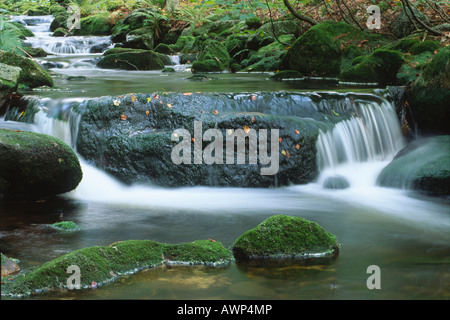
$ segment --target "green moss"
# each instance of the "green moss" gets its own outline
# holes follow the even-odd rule
[[[19,84],[22,84],[32,88],[40,86],[54,86],[53,80],[46,70],[45,70],[38,64],[34,61],[28,58],[13,53],[0,50],[0,60],[2,63],[18,67],[22,69],[19,80]]]
[[[165,259],[175,262],[179,262],[193,264],[218,264],[229,263],[233,258],[232,253],[219,242],[212,240],[199,240],[189,243],[185,243],[173,245],[168,245],[164,250]]]
[[[81,35],[92,35],[97,36],[110,35],[112,30],[112,25],[109,18],[109,14],[98,14],[90,16],[80,19],[80,29],[74,29],[73,34],[78,36]]]
[[[82,178],[82,173],[78,158],[73,150],[66,144],[60,140],[47,135],[29,132],[0,129],[0,177],[4,182],[0,190],[0,194],[6,199],[31,200],[38,198],[51,196],[73,190],[78,185]]]
[[[339,248],[339,244],[335,236],[327,232],[318,224],[299,217],[294,217],[283,215],[275,215],[265,220],[253,229],[246,232],[237,239],[233,245],[233,251],[237,259],[244,259],[262,257],[301,257],[305,256],[330,254],[338,252]]]
[[[366,83],[377,83],[381,85],[396,84],[397,82],[397,74],[403,62],[403,54],[394,50],[389,50],[379,49],[367,56],[362,56],[355,58],[358,61],[353,61],[350,67],[342,71],[340,77],[341,81],[346,81]]]
[[[77,224],[71,221],[63,221],[55,223],[54,223],[50,225],[51,227],[59,230],[72,231],[79,230],[79,228]]]
[[[424,42],[419,42],[413,45],[413,46],[407,51],[414,55],[420,54],[427,51],[432,52],[433,52],[441,48],[439,41],[422,41]]]
[[[72,265],[80,267],[81,286],[86,289],[94,282],[101,285],[114,280],[122,275],[134,273],[140,270],[151,268],[161,265],[165,262],[169,263],[194,264],[217,264],[230,263],[233,259],[231,252],[225,248],[221,243],[209,240],[195,241],[191,243],[175,244],[164,244],[149,240],[128,240],[114,243],[108,246],[95,246],[77,250],[45,263],[30,272],[15,277],[13,281],[2,286],[2,293],[11,295],[28,294],[49,289],[66,288],[68,276],[67,268]]]
[[[199,61],[194,61],[191,68],[193,73],[212,72],[220,72],[225,70],[225,67],[221,62],[214,59],[205,59],[207,60]]]
[[[113,53],[109,52],[98,62],[97,66],[101,68],[121,69],[130,70],[161,70],[164,68],[164,64],[160,56],[156,53],[150,50],[130,49],[132,50],[127,49],[123,50],[120,50],[121,53]]]
[[[282,60],[281,65],[281,70],[296,70],[307,76],[330,77],[335,77],[339,76],[341,70],[342,50],[349,45],[357,45],[361,47],[361,51],[367,53],[388,41],[382,36],[364,32],[353,26],[342,22],[326,21],[314,26],[297,39]]]
[[[225,67],[223,68],[228,68],[231,60],[230,56],[225,46],[221,43],[215,40],[208,40],[204,42],[202,49],[198,58],[199,61],[210,60],[216,60]]]

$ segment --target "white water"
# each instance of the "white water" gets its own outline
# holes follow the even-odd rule
[[[26,43],[32,46],[31,47],[44,49],[46,52],[54,54],[83,54],[90,53],[92,47],[99,45],[104,45],[103,51],[113,46],[109,36],[87,37],[80,36],[60,37],[52,37],[52,33],[50,30],[50,25],[54,18],[52,15],[48,16],[32,17],[26,16],[14,16],[10,19],[21,23],[36,35],[33,37],[27,38]]]
[[[443,209],[438,205],[407,197],[406,191],[376,187],[375,182],[378,174],[404,144],[401,134],[400,127],[393,107],[386,101],[380,104],[367,101],[359,101],[355,106],[355,115],[352,119],[339,123],[331,130],[321,133],[317,141],[319,176],[316,182],[305,185],[273,189],[253,189],[200,187],[168,189],[149,186],[127,186],[80,158],[83,171],[83,179],[77,189],[66,196],[77,200],[131,206],[136,206],[184,209],[208,212],[215,211],[252,211],[260,209],[271,209],[278,211],[285,209],[314,210],[322,207],[325,211],[335,210],[335,200],[357,207],[366,208],[391,215],[421,221],[436,221],[436,225],[449,226],[447,218],[443,225],[440,219],[430,219],[431,215],[438,218]],[[57,100],[43,99],[42,104],[43,110],[35,115],[35,127],[38,131],[58,137],[73,147],[76,138],[80,116],[71,111],[71,104],[81,102],[83,98]],[[28,26],[36,35],[35,39],[28,39],[35,47],[43,44],[52,45],[62,40],[51,37],[48,28],[52,18],[44,18],[39,25]],[[351,184],[347,190],[331,190],[321,187],[325,178],[336,175],[343,176]],[[60,121],[46,115],[49,110],[60,110],[67,114],[68,122]],[[91,37],[83,37],[83,43],[92,43]],[[179,56],[171,56],[172,60],[178,66]]]

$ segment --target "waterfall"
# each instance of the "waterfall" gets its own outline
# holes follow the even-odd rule
[[[352,185],[365,181],[366,184],[373,184],[377,174],[394,156],[404,145],[400,125],[394,108],[391,103],[383,99],[381,102],[369,101],[355,101],[354,108],[354,115],[349,119],[336,124],[332,129],[325,132],[320,130],[316,145],[317,151],[317,163],[320,173],[319,182],[323,183],[326,178],[339,176],[347,180]]]

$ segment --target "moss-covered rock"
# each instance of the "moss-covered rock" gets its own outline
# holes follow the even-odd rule
[[[219,242],[208,240],[203,240],[180,244],[164,244],[149,240],[128,240],[114,243],[108,246],[97,246],[79,249],[47,262],[30,272],[16,277],[11,281],[2,286],[2,295],[17,295],[30,294],[51,289],[67,288],[67,281],[71,274],[67,272],[69,266],[79,266],[80,274],[81,288],[87,288],[108,283],[124,275],[135,273],[140,270],[156,267],[165,263],[172,264],[196,264],[219,265],[230,263],[233,259],[232,253]]]
[[[9,65],[21,68],[22,70],[19,80],[19,84],[33,88],[40,86],[54,86],[53,80],[46,70],[45,70],[36,62],[28,58],[20,56],[21,55],[0,50],[0,62]]]
[[[219,72],[223,71],[229,67],[231,59],[225,45],[215,40],[208,40],[203,43],[202,49],[198,57],[198,60],[192,64],[192,73],[205,72]]]
[[[423,67],[423,71],[416,81],[411,85],[411,89],[407,92],[406,97],[410,107],[411,112],[419,130],[425,134],[450,134],[450,127],[447,122],[450,116],[450,110],[448,106],[450,99],[450,47],[442,47],[434,56],[431,61]]]
[[[360,48],[362,52],[367,52],[387,42],[386,38],[380,35],[372,34],[368,33],[348,24],[342,22],[326,21],[312,27],[295,41],[295,42],[283,58],[281,64],[281,70],[297,70],[306,76],[327,77],[338,77],[340,73],[343,54],[343,49],[349,45],[356,45]]]
[[[55,37],[64,37],[67,33],[68,35],[68,30],[62,27],[57,28],[53,33],[52,36]]]
[[[391,163],[382,170],[377,180],[377,184],[388,187],[417,190],[431,195],[440,196],[450,196],[450,136],[446,136],[439,136],[415,141],[399,152]]]
[[[97,14],[86,17],[80,19],[80,28],[75,28],[73,31],[73,35],[80,36],[86,36],[88,35],[93,36],[99,36],[110,35],[112,30],[113,25],[112,24],[108,14]]]
[[[74,222],[70,221],[61,221],[59,222],[54,223],[48,226],[50,226],[50,227],[58,230],[67,231],[74,231],[79,230],[79,229],[78,225]]]
[[[144,27],[139,29],[133,30],[127,33],[125,41],[122,42],[122,46],[126,48],[140,49],[147,50],[153,50],[155,42],[154,38],[154,30],[149,27]]]
[[[397,84],[397,74],[403,62],[403,54],[394,50],[377,49],[372,54],[365,56],[360,56],[354,59],[351,66],[343,70],[340,75],[341,81],[357,82],[364,83],[377,83],[383,86]]]
[[[53,137],[37,133],[16,131],[0,129],[0,198],[18,200],[30,200],[44,198],[74,190],[78,185],[82,178],[82,171],[77,157],[75,153],[70,147],[60,140]]]
[[[156,52],[170,55],[174,53],[172,49],[169,45],[162,43],[161,43],[157,45],[154,51]]]
[[[162,60],[160,55],[150,50],[129,49],[123,48],[117,49],[118,53],[112,53],[114,49],[107,50],[104,55],[98,63],[97,66],[101,68],[108,69],[142,70],[161,70],[164,68],[164,64]]]
[[[321,256],[330,255],[338,253],[340,246],[335,236],[325,231],[321,226],[314,222],[309,221],[302,218],[283,215],[275,215],[265,220],[260,224],[254,228],[246,232],[235,241],[232,248],[236,259],[269,258],[289,257],[289,258]]]

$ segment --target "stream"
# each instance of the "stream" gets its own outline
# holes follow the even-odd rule
[[[149,239],[165,243],[178,243],[211,238],[230,247],[239,236],[272,215],[283,214],[302,217],[319,223],[324,229],[336,236],[342,246],[339,255],[332,259],[274,261],[270,260],[231,264],[224,267],[190,266],[166,266],[145,270],[96,289],[70,290],[28,296],[23,299],[188,299],[278,300],[367,299],[450,299],[450,217],[448,200],[429,197],[407,190],[377,187],[375,181],[378,174],[404,145],[398,123],[389,118],[394,112],[386,105],[386,130],[377,129],[373,132],[390,143],[383,157],[368,155],[360,157],[361,145],[353,144],[352,156],[342,159],[331,150],[342,133],[357,130],[350,122],[320,137],[318,150],[322,153],[321,176],[310,184],[266,189],[198,187],[168,189],[154,186],[127,186],[81,159],[84,178],[76,190],[50,201],[22,204],[7,204],[0,207],[0,247],[4,254],[19,259],[21,268],[28,269],[77,249],[132,239]],[[71,124],[50,118],[45,114],[57,113],[88,98],[122,95],[129,93],[176,92],[318,92],[322,91],[367,92],[367,87],[342,87],[333,82],[293,81],[270,81],[267,74],[239,74],[223,73],[210,75],[212,81],[196,82],[187,80],[192,74],[188,65],[174,65],[175,73],[166,74],[159,71],[130,71],[99,69],[94,64],[101,53],[89,53],[91,46],[103,44],[105,48],[111,45],[105,37],[52,38],[49,27],[52,17],[33,17],[33,25],[26,25],[36,34],[28,43],[55,54],[40,59],[53,64],[52,72],[56,89],[25,92],[39,99],[46,112],[37,114],[33,126],[0,119],[0,127],[18,127],[54,135],[71,144]],[[350,188],[339,190],[324,189],[321,184],[330,171],[345,176],[351,183]],[[46,226],[61,219],[75,221],[82,229],[75,232],[58,232]],[[368,269],[372,265],[379,266],[381,271],[381,289],[371,289],[367,287]],[[20,16],[13,19],[26,23],[28,17]],[[372,146],[372,137],[361,137]],[[341,140],[342,145],[347,146],[352,143]],[[386,139],[386,131],[393,134]]]

